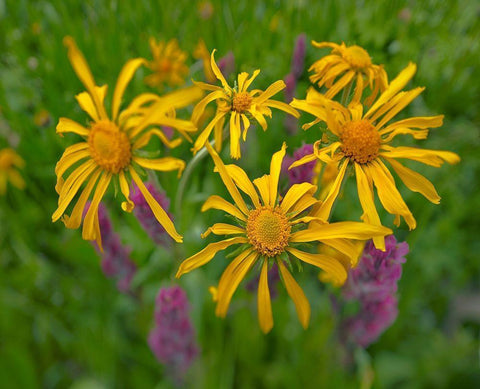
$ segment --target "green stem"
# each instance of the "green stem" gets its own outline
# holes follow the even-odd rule
[[[353,78],[345,88],[344,88],[341,99],[341,104],[346,107],[347,106],[347,102],[350,96],[353,85]]]

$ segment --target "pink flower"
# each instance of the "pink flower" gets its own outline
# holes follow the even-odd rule
[[[178,384],[181,384],[188,369],[192,364],[198,353],[198,348],[195,339],[194,329],[189,317],[189,306],[187,297],[185,291],[178,286],[174,286],[160,289],[156,299],[155,316],[155,321],[156,325],[149,335],[148,342],[151,349],[160,363],[164,364],[167,370],[167,374]]]
[[[297,184],[305,182],[309,182],[311,183],[315,175],[315,171],[316,161],[313,161],[289,170],[288,171],[288,167],[294,162],[300,159],[305,156],[313,153],[313,144],[306,144],[295,150],[292,157],[287,155],[284,159],[282,165],[282,173],[288,177],[288,187]]]

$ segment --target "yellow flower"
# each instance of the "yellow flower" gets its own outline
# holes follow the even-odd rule
[[[303,292],[287,268],[290,267],[290,256],[324,270],[341,285],[346,279],[347,273],[343,265],[331,256],[306,252],[299,249],[303,243],[320,242],[334,248],[353,259],[356,254],[355,248],[350,239],[363,240],[378,236],[383,236],[391,233],[391,229],[355,222],[341,222],[329,224],[313,217],[308,210],[319,202],[313,196],[317,187],[307,182],[293,185],[280,201],[278,193],[278,184],[282,161],[285,155],[286,146],[272,156],[269,174],[251,181],[245,172],[235,164],[225,166],[217,154],[207,142],[207,148],[224,183],[235,204],[229,202],[217,195],[211,196],[202,207],[202,211],[217,209],[229,214],[236,224],[218,223],[210,227],[201,237],[207,237],[210,233],[230,236],[225,239],[208,245],[198,253],[183,261],[177,273],[177,278],[209,262],[218,251],[227,249],[230,245],[241,245],[237,251],[237,255],[226,268],[220,279],[215,296],[217,304],[216,309],[217,316],[225,317],[232,297],[239,284],[249,271],[256,265],[261,269],[258,291],[258,316],[261,329],[267,334],[273,326],[273,320],[267,276],[268,268],[276,263],[288,293],[294,302],[300,322],[305,329],[308,325],[310,316],[310,305]],[[239,189],[247,195],[250,201],[246,203]]]
[[[192,121],[197,124],[208,104],[213,101],[217,101],[217,108],[216,115],[200,134],[194,144],[193,151],[194,153],[203,148],[211,133],[215,129],[214,134],[216,150],[221,151],[224,124],[228,114],[230,117],[230,153],[232,158],[237,159],[241,158],[240,143],[241,136],[245,142],[251,119],[255,119],[261,126],[264,131],[268,128],[265,116],[271,117],[271,108],[280,109],[298,118],[299,113],[287,104],[279,101],[271,100],[270,97],[285,88],[285,83],[281,80],[275,82],[264,91],[259,90],[247,91],[249,87],[261,70],[255,70],[251,77],[245,72],[238,74],[238,87],[233,88],[229,86],[214,60],[215,49],[211,55],[211,66],[217,78],[221,82],[223,87],[216,86],[199,82],[194,82],[203,90],[213,91],[197,104],[192,114]],[[241,133],[243,125],[243,134]]]
[[[214,83],[217,79],[211,65],[210,54],[203,39],[200,39],[195,49],[193,54],[194,58],[202,60],[204,73],[206,80],[210,83]]]
[[[155,38],[151,37],[149,41],[151,52],[154,59],[145,65],[153,72],[145,78],[145,83],[152,87],[161,87],[165,83],[171,86],[177,86],[185,84],[185,76],[189,73],[189,68],[184,64],[187,58],[187,54],[179,48],[177,40],[173,39],[167,42],[156,42]]]
[[[56,166],[57,183],[56,190],[59,195],[58,208],[51,217],[54,222],[63,216],[63,220],[67,228],[76,228],[80,226],[87,201],[93,190],[93,199],[84,219],[82,236],[87,240],[97,240],[101,248],[101,238],[98,222],[98,206],[113,179],[126,200],[122,205],[123,210],[130,212],[134,205],[129,197],[131,179],[135,182],[159,222],[176,241],[181,242],[182,238],[177,232],[170,218],[146,188],[139,175],[145,169],[164,171],[178,170],[179,175],[186,165],[182,160],[171,157],[152,159],[141,156],[140,149],[149,143],[151,137],[156,136],[168,147],[174,147],[181,143],[180,139],[171,141],[157,128],[152,128],[152,125],[163,125],[175,128],[189,139],[188,132],[197,130],[190,121],[175,119],[173,109],[187,105],[201,96],[199,89],[195,87],[160,97],[150,93],[139,95],[120,113],[120,106],[124,91],[138,67],[145,63],[143,59],[133,59],[127,62],[121,71],[113,94],[111,118],[108,116],[104,104],[107,86],[97,86],[86,61],[71,37],[65,37],[64,42],[68,49],[68,56],[75,72],[88,91],[75,96],[81,108],[91,117],[92,121],[87,127],[67,118],[60,118],[56,129],[59,134],[70,132],[80,135],[84,140],[67,148]],[[86,185],[81,193],[70,215],[63,215],[85,181]],[[68,172],[68,178],[64,181],[63,176]]]
[[[328,221],[333,203],[337,197],[348,166],[353,166],[356,178],[359,199],[364,212],[362,219],[371,224],[380,225],[380,220],[374,203],[373,186],[375,186],[381,203],[387,212],[395,215],[395,224],[399,226],[400,216],[404,218],[410,229],[416,228],[416,221],[398,191],[393,177],[385,164],[386,161],[409,189],[420,193],[432,202],[438,204],[440,198],[431,182],[418,173],[400,164],[396,159],[409,159],[439,168],[445,161],[452,164],[460,161],[457,154],[447,151],[439,151],[403,146],[395,147],[388,145],[397,135],[408,134],[417,139],[427,139],[428,128],[440,127],[443,122],[443,115],[428,117],[416,117],[390,122],[394,117],[425,89],[420,87],[409,91],[400,91],[414,75],[417,66],[409,64],[379,97],[365,114],[362,104],[353,102],[346,108],[340,104],[327,99],[322,95],[312,89],[308,92],[306,100],[294,100],[291,105],[317,116],[315,121],[305,125],[304,129],[310,128],[312,124],[324,121],[336,140],[329,145],[322,148],[318,140],[314,145],[314,153],[292,164],[290,168],[318,159],[326,163],[333,161],[339,163],[338,174],[320,210],[314,215]],[[383,239],[373,239],[377,248],[384,249]]]
[[[5,195],[7,187],[7,181],[19,189],[25,189],[25,183],[23,179],[17,170],[17,168],[23,168],[25,164],[24,160],[12,149],[8,148],[0,149],[0,195]]]
[[[328,90],[325,94],[326,97],[332,99],[343,89],[355,83],[354,101],[359,101],[365,88],[369,86],[373,93],[365,100],[365,105],[370,105],[377,95],[379,91],[384,91],[388,85],[388,78],[386,73],[381,65],[372,64],[370,56],[362,47],[355,45],[347,47],[343,42],[341,45],[329,42],[319,42],[312,41],[313,46],[319,48],[332,48],[332,52],[328,55],[313,63],[309,70],[315,72],[310,77],[311,83],[318,83],[319,88],[325,85]]]

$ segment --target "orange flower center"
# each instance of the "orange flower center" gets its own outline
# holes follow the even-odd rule
[[[263,255],[270,257],[274,257],[283,252],[285,248],[288,244],[288,240],[290,236],[291,227],[288,220],[283,211],[280,207],[273,208],[268,206],[264,206],[253,210],[249,213],[246,230],[249,241],[256,251]]]
[[[131,145],[128,137],[124,132],[120,130],[116,124],[108,120],[103,120],[93,124],[88,138],[89,150],[92,157],[98,166],[109,172],[117,174],[123,169],[128,166],[131,160]]]
[[[345,156],[360,164],[365,164],[371,161],[377,157],[381,142],[381,139],[379,134],[369,120],[364,119],[360,120],[347,122],[344,126],[341,134],[342,150],[344,152]]]
[[[347,47],[344,51],[342,55],[345,60],[354,68],[366,68],[372,65],[371,59],[367,52],[361,47],[356,45],[352,45],[354,46]]]
[[[253,99],[252,97],[248,92],[244,91],[245,92],[235,93],[233,98],[232,109],[233,110],[237,112],[242,113],[250,108]]]

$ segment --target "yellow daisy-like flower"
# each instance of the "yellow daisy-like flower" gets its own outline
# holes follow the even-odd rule
[[[5,195],[7,188],[7,182],[9,182],[13,185],[19,189],[23,190],[25,187],[25,183],[23,179],[17,170],[19,168],[23,168],[25,164],[24,160],[11,148],[5,148],[0,150],[0,195]]]
[[[272,117],[271,108],[279,109],[299,118],[299,113],[287,104],[269,98],[285,88],[285,83],[281,80],[275,82],[264,91],[258,90],[247,91],[248,89],[261,70],[255,70],[250,79],[248,73],[243,72],[238,75],[238,85],[234,88],[230,87],[216,64],[214,57],[215,49],[211,55],[211,67],[218,80],[222,83],[222,87],[199,82],[194,83],[201,88],[211,92],[196,105],[192,114],[192,121],[197,124],[208,104],[213,101],[217,101],[217,108],[216,115],[196,139],[193,149],[194,153],[203,148],[211,133],[215,129],[214,134],[216,150],[220,152],[222,143],[224,125],[228,115],[230,115],[229,121],[230,125],[230,153],[232,158],[237,159],[241,158],[240,143],[241,136],[245,142],[251,119],[255,119],[265,132],[268,126],[264,116]]]
[[[231,203],[216,195],[211,196],[202,207],[202,211],[217,209],[229,214],[236,224],[218,223],[210,227],[201,237],[205,237],[212,233],[218,235],[228,235],[226,239],[207,245],[204,249],[187,259],[181,264],[176,276],[178,277],[208,263],[218,251],[223,250],[232,245],[240,245],[237,255],[227,267],[222,275],[215,293],[216,309],[217,316],[225,317],[232,297],[239,284],[250,270],[256,265],[261,269],[258,291],[258,316],[261,329],[266,334],[273,326],[273,320],[267,276],[268,268],[276,263],[288,293],[294,302],[300,322],[305,329],[308,325],[310,316],[310,305],[302,290],[289,271],[291,257],[295,258],[324,270],[339,284],[345,282],[347,275],[345,268],[337,259],[327,255],[310,253],[299,249],[305,243],[320,242],[342,252],[353,260],[357,254],[354,246],[350,239],[363,240],[391,234],[391,229],[355,222],[341,222],[329,224],[312,216],[308,210],[319,202],[313,196],[317,187],[309,183],[294,184],[281,200],[278,194],[278,184],[282,161],[285,155],[286,146],[272,156],[269,175],[250,181],[245,171],[235,165],[224,165],[217,153],[206,143],[220,176],[235,204]],[[239,190],[245,193],[249,198],[248,204],[244,199]]]
[[[386,73],[382,66],[373,64],[369,55],[362,47],[355,45],[347,47],[344,43],[340,45],[330,42],[318,42],[312,41],[313,46],[319,48],[332,48],[332,52],[328,55],[313,63],[309,70],[315,72],[310,77],[311,83],[318,83],[319,87],[325,86],[328,90],[325,94],[326,97],[332,99],[343,89],[355,83],[354,97],[353,101],[359,101],[365,88],[369,86],[372,91],[371,95],[365,100],[365,105],[370,105],[374,100],[378,93],[385,90],[388,85],[388,78]]]
[[[408,91],[399,92],[415,74],[416,65],[410,63],[391,83],[365,114],[364,107],[360,104],[353,102],[347,108],[326,98],[312,89],[308,92],[306,100],[294,100],[291,104],[295,107],[317,116],[315,121],[304,126],[304,130],[310,128],[313,123],[324,121],[336,140],[326,147],[321,147],[321,141],[314,143],[314,153],[292,164],[290,168],[318,159],[327,163],[334,161],[338,163],[338,174],[321,208],[315,215],[324,220],[328,220],[332,206],[339,193],[348,165],[354,166],[359,198],[364,212],[362,219],[371,224],[380,225],[380,220],[374,204],[373,186],[376,187],[379,199],[386,211],[395,215],[395,224],[399,226],[400,216],[404,218],[410,229],[416,228],[416,221],[397,189],[393,177],[385,164],[386,161],[409,189],[420,193],[432,202],[438,204],[440,198],[431,182],[418,173],[402,165],[397,159],[409,159],[439,168],[445,161],[452,164],[459,162],[460,158],[454,152],[431,150],[405,146],[393,147],[388,144],[398,135],[408,134],[417,139],[426,139],[430,128],[440,127],[443,122],[443,115],[428,117],[416,117],[390,122],[394,117],[425,89],[421,87]],[[373,239],[377,248],[385,249],[383,239]]]
[[[201,91],[196,87],[161,97],[150,93],[143,94],[134,99],[126,109],[120,112],[120,105],[124,91],[138,67],[145,63],[141,58],[129,60],[121,71],[113,94],[111,118],[108,116],[104,104],[107,86],[97,86],[86,61],[71,37],[65,37],[64,42],[68,49],[68,56],[75,72],[84,85],[87,91],[76,96],[79,105],[93,120],[87,127],[67,118],[60,118],[56,129],[59,134],[70,132],[81,136],[84,140],[67,148],[56,166],[57,183],[56,190],[59,195],[58,208],[51,217],[54,222],[62,217],[67,228],[76,228],[80,226],[87,201],[93,190],[93,199],[84,219],[82,237],[87,240],[97,240],[101,248],[101,238],[98,219],[98,206],[112,180],[115,180],[126,201],[122,203],[122,209],[129,212],[133,209],[134,205],[129,197],[131,181],[135,182],[159,222],[176,242],[181,242],[182,238],[177,232],[170,218],[146,188],[139,175],[145,169],[160,171],[178,170],[179,175],[185,166],[184,161],[171,157],[152,159],[141,156],[140,149],[149,143],[151,137],[156,136],[168,147],[174,147],[181,143],[180,139],[171,141],[157,128],[151,125],[163,125],[175,128],[189,139],[188,132],[197,130],[190,121],[176,119],[172,110],[189,104],[201,96]],[[64,215],[65,211],[84,183],[86,183],[70,215]],[[68,172],[68,178],[64,181],[63,176]]]
[[[146,63],[146,65],[153,73],[149,75],[145,78],[145,83],[152,87],[160,87],[167,83],[170,86],[177,86],[185,84],[185,78],[189,72],[189,69],[185,62],[187,58],[187,53],[181,50],[176,39],[172,39],[166,43],[161,41],[157,43],[155,38],[151,37],[149,43],[153,58],[153,60]]]

